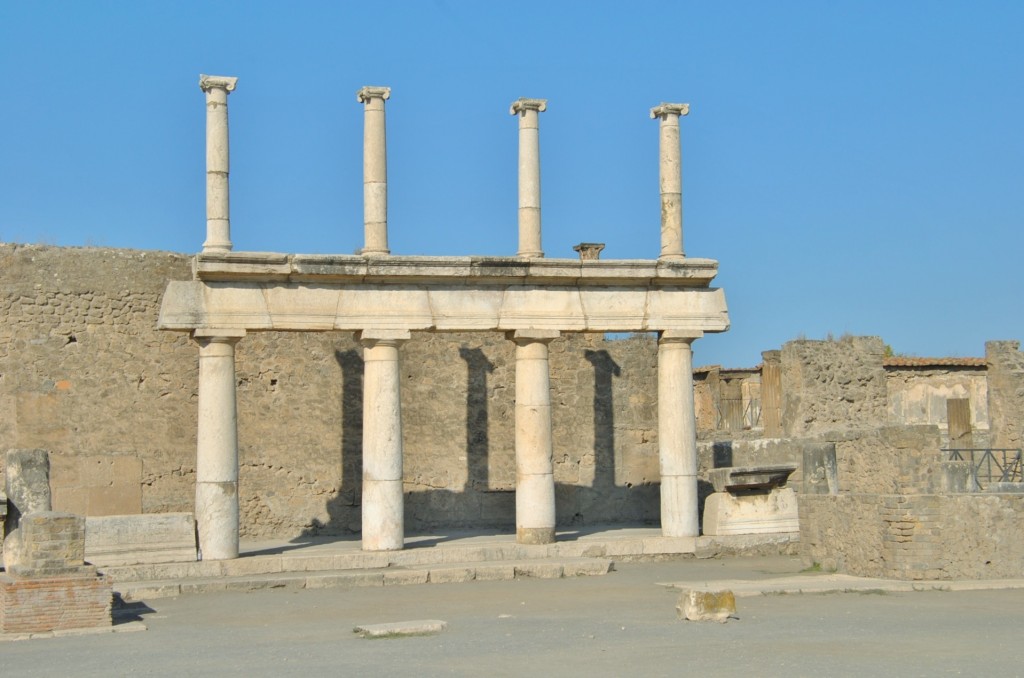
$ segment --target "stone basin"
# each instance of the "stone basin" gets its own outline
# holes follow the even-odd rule
[[[798,467],[794,464],[780,464],[776,465],[716,468],[709,471],[709,479],[713,486],[715,492],[734,492],[740,490],[769,490],[786,486],[789,477]]]

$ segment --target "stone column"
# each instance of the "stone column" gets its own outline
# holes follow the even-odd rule
[[[658,342],[658,411],[661,517],[663,537],[695,537],[699,534],[698,515],[696,428],[693,389],[691,341],[702,336],[701,332],[663,331]]]
[[[235,364],[235,345],[245,334],[245,330],[195,330],[192,335],[200,346],[199,367],[196,484],[196,521],[202,560],[235,559],[239,553],[238,456]]]
[[[510,333],[508,337],[516,343],[515,450],[516,462],[516,524],[517,542],[524,544],[545,544],[555,542],[555,494],[552,455],[552,427],[548,351],[548,343],[559,336],[559,331],[518,330]]]
[[[663,103],[650,111],[651,118],[659,118],[659,153],[660,157],[659,174],[661,201],[661,259],[684,259],[682,224],[681,155],[679,132],[679,118],[688,114],[689,104]]]
[[[207,122],[206,160],[207,168],[207,232],[203,252],[231,251],[229,204],[229,143],[227,98],[236,87],[237,77],[200,75],[200,87],[206,94]]]
[[[387,231],[387,177],[385,115],[385,100],[390,98],[390,88],[366,86],[357,91],[357,100],[364,105],[364,230],[365,246],[360,252],[364,255],[389,255]]]
[[[400,392],[399,346],[410,337],[410,332],[389,330],[365,330],[359,333],[359,339],[364,347],[363,427],[362,538],[362,549],[369,551],[398,550],[404,547],[403,450]]]
[[[518,183],[519,206],[518,210],[519,246],[517,257],[539,258],[544,256],[541,244],[540,177],[539,142],[539,122],[538,113],[546,110],[546,100],[521,98],[511,104],[510,115],[519,115],[519,148]]]

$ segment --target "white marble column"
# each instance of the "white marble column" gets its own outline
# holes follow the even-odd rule
[[[541,202],[539,143],[539,113],[546,110],[547,101],[543,99],[534,99],[520,98],[511,104],[510,114],[519,116],[518,207],[519,246],[517,257],[539,258],[544,256],[541,243]]]
[[[658,342],[658,409],[661,521],[663,535],[669,537],[695,537],[699,534],[698,515],[696,428],[693,389],[691,342],[702,336],[702,332],[663,331]]]
[[[203,252],[229,251],[233,248],[230,236],[229,191],[229,143],[227,98],[229,93],[236,89],[237,77],[200,75],[200,87],[206,94],[207,122],[206,156],[207,172],[207,231]]]
[[[661,259],[680,259],[684,257],[682,222],[681,154],[679,130],[679,118],[688,114],[689,104],[664,103],[650,110],[651,118],[659,119],[659,179],[661,199]]]
[[[519,330],[508,334],[516,345],[515,452],[516,460],[516,526],[517,542],[523,544],[545,544],[555,542],[555,488],[553,474],[552,424],[548,351],[548,343],[559,336],[559,331]]]
[[[192,335],[200,347],[199,366],[196,482],[196,501],[195,512],[201,557],[205,560],[229,559],[239,557],[239,541],[238,454],[235,367],[235,345],[245,334],[245,330],[196,330]]]
[[[385,100],[390,98],[390,88],[367,86],[357,91],[357,100],[364,105],[364,232],[365,246],[360,252],[364,255],[389,255],[387,229],[387,172],[385,116]]]
[[[359,333],[359,339],[364,347],[363,419],[362,548],[367,551],[398,550],[404,547],[403,449],[400,395],[400,381],[399,346],[411,337],[409,331],[379,330],[365,330]]]

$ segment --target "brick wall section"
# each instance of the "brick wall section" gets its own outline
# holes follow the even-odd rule
[[[1024,352],[1019,351],[1019,341],[991,341],[986,343],[986,358],[988,377],[988,405],[992,446],[996,448],[1024,448],[1024,377]]]
[[[111,585],[105,577],[94,575],[23,579],[0,574],[0,633],[37,633],[60,630],[98,627],[111,625],[111,610],[112,600]]]
[[[782,394],[781,425],[785,436],[806,436],[832,430],[870,428],[885,424],[887,415],[887,396],[886,373],[883,366],[884,344],[879,337],[849,337],[834,341],[797,340],[786,343],[781,350]]]
[[[1019,519],[1024,507],[1024,494],[969,494],[919,495],[874,495],[800,496],[801,552],[804,562],[855,575],[915,580],[1006,578],[1021,577],[1024,558],[1024,526]]]

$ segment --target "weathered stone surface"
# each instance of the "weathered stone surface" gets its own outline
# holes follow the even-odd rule
[[[48,577],[75,574],[95,574],[95,568],[84,564],[85,517],[70,514],[46,511],[23,513],[11,550],[4,555],[10,554],[12,562],[6,564],[7,573],[21,577]]]
[[[991,341],[986,343],[986,359],[988,378],[988,400],[992,446],[996,448],[1024,448],[1024,352],[1020,351],[1020,341]]]
[[[838,494],[839,488],[837,466],[836,447],[835,443],[805,443],[803,447],[803,471],[801,492],[805,494]]]
[[[4,566],[9,571],[13,567],[25,562],[29,555],[25,550],[20,528],[23,517],[31,513],[46,512],[51,511],[51,497],[49,483],[49,458],[46,450],[38,449],[16,449],[7,451],[5,467],[5,490],[8,500],[8,509],[4,521]]]
[[[836,341],[797,340],[785,343],[781,352],[782,386],[782,429],[786,435],[801,436],[839,429],[871,428],[887,422],[887,381],[883,361],[885,350],[884,342],[878,337],[847,337]]]
[[[787,464],[776,464],[760,466],[747,466],[716,468],[708,472],[709,479],[713,486],[716,493],[749,490],[767,490],[784,487],[792,473],[797,469],[797,465]]]
[[[197,557],[194,516],[190,513],[90,516],[85,518],[85,559],[95,565],[129,565],[143,563],[161,563],[181,561],[195,561]]]
[[[799,517],[796,493],[791,488],[780,488],[767,492],[738,494],[717,492],[710,495],[705,503],[703,530],[705,535],[712,536],[747,534],[757,534],[799,531]]]
[[[688,590],[681,592],[677,606],[678,619],[692,621],[712,621],[724,623],[731,617],[736,617],[736,605],[734,593],[728,590],[711,592],[713,591]]]
[[[447,623],[440,620],[414,620],[416,621],[395,622],[379,624],[366,624],[357,626],[352,630],[361,636],[370,638],[427,635],[437,634],[447,629]]]

